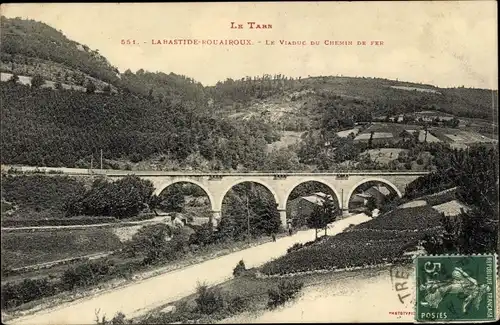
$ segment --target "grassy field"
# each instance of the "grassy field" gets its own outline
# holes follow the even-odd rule
[[[2,233],[1,243],[2,259],[3,266],[9,268],[15,268],[58,260],[62,259],[115,250],[121,247],[121,243],[119,237],[110,229],[91,228],[87,229],[68,230],[64,229],[47,232],[9,232]]]
[[[453,144],[468,144],[489,142],[493,142],[495,140],[493,139],[473,131],[468,131],[455,129],[441,128],[432,128],[431,132],[440,140],[446,143]]]

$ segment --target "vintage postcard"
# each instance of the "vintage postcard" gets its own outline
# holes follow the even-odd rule
[[[498,291],[499,201],[497,2],[489,1],[303,2],[173,3],[7,3],[0,6],[1,212],[1,309],[3,324],[47,324],[324,323],[356,322],[423,323],[495,322],[499,317]]]

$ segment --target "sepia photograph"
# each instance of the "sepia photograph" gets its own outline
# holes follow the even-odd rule
[[[499,320],[497,255],[499,250],[498,43],[497,1],[180,2],[170,3],[8,3],[0,5],[1,215],[1,312],[3,324],[60,325],[292,323],[393,323],[494,322]]]

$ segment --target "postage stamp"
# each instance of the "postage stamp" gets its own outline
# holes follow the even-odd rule
[[[416,271],[416,307],[415,318],[417,322],[425,322],[474,321],[494,321],[496,310],[496,283],[497,265],[496,255],[441,255],[437,256],[418,256],[415,261]]]

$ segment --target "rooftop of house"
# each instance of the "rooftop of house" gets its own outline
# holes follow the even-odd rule
[[[380,190],[376,187],[374,186],[364,191],[364,194],[366,194],[370,196],[378,196],[382,195],[383,197],[384,193],[383,195]]]

